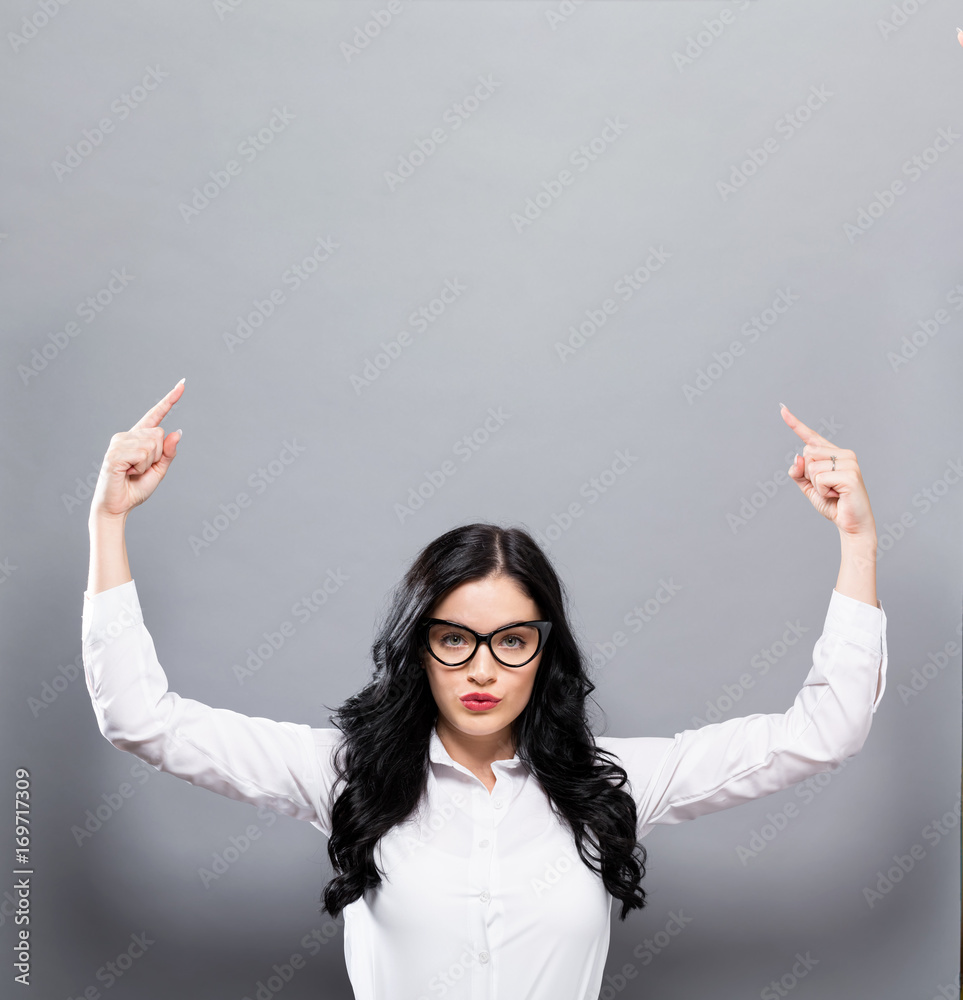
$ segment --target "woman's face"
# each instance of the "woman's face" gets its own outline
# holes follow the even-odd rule
[[[487,644],[479,643],[469,662],[457,667],[446,666],[434,658],[427,650],[423,651],[423,663],[439,713],[438,725],[442,732],[447,727],[467,736],[485,737],[503,733],[506,744],[511,745],[511,725],[529,701],[542,652],[521,667],[507,667],[495,660]],[[455,586],[432,610],[428,616],[468,626],[482,635],[512,623],[542,620],[540,610],[514,579],[506,576],[492,576]],[[471,693],[486,693],[500,700],[495,706],[482,711],[465,706],[461,699]]]

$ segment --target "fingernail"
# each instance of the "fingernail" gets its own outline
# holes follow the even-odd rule
[[[183,384],[186,382],[186,377],[183,377],[175,386]]]
[[[784,403],[780,403],[779,406],[781,411],[782,408],[786,408],[788,409]]]
[[[182,435],[182,429],[178,428],[174,433],[178,434],[178,445]]]

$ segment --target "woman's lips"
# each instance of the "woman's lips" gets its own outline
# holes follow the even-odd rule
[[[473,693],[460,698],[465,707],[474,711],[483,711],[495,707],[501,700],[489,695],[475,694]]]

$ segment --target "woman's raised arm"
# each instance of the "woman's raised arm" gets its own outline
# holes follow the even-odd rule
[[[156,768],[218,793],[310,822],[328,836],[330,832],[330,808],[335,780],[331,759],[341,731],[256,717],[212,707],[171,691],[144,621],[135,584],[129,570],[124,535],[127,513],[151,495],[173,461],[180,430],[165,435],[159,424],[183,393],[184,379],[130,429],[112,436],[91,505],[89,524],[91,539],[90,569],[82,616],[82,650],[86,682],[101,733],[115,747],[132,753]]]

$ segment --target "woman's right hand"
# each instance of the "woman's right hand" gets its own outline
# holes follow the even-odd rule
[[[103,461],[91,504],[90,519],[105,518],[122,518],[134,507],[142,503],[151,495],[166,473],[176,453],[176,448],[181,436],[180,429],[165,436],[160,423],[184,392],[183,379],[127,431],[114,434]]]

